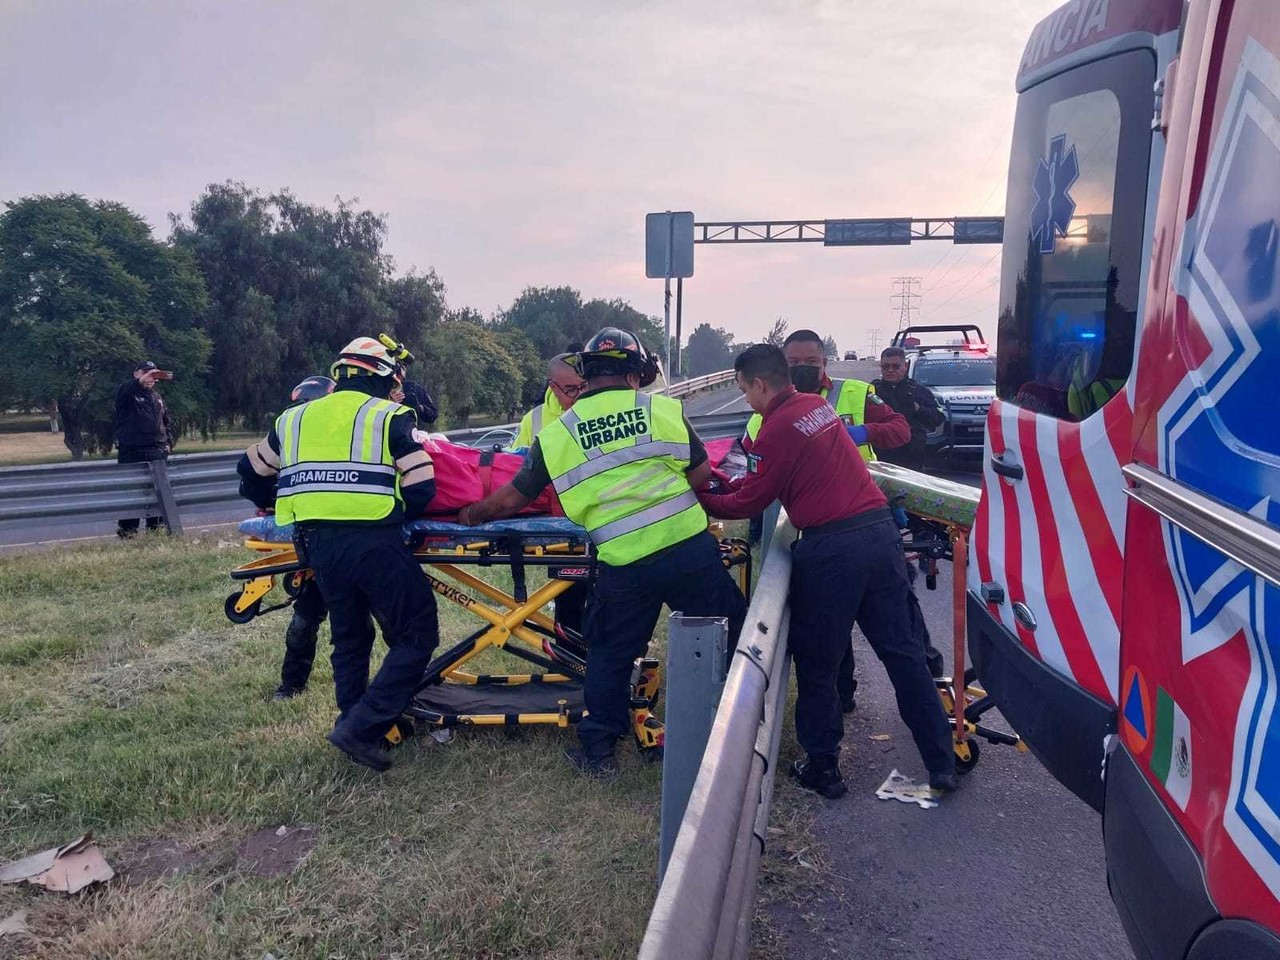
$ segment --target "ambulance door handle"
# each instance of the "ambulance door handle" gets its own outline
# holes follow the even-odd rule
[[[994,471],[1000,476],[1017,481],[1024,479],[1024,471],[1021,465],[1014,463],[1007,463],[999,456],[993,455],[990,459],[990,463]]]

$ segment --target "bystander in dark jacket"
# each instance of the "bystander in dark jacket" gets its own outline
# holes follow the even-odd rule
[[[169,417],[163,400],[155,388],[156,381],[165,375],[150,361],[143,361],[136,365],[132,378],[119,386],[115,392],[115,433],[119,464],[165,460],[171,451],[173,440]],[[122,538],[134,536],[139,528],[139,518],[119,519],[118,534]],[[156,530],[161,521],[158,516],[147,516],[147,530]]]
[[[907,420],[911,430],[911,440],[906,444],[897,448],[877,449],[879,456],[885,461],[916,470],[923,470],[926,452],[926,434],[941,425],[945,418],[931,390],[906,375],[907,369],[904,350],[890,347],[881,356],[882,376],[873,382],[876,395]]]

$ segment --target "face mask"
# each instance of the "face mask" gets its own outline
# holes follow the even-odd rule
[[[810,365],[798,365],[790,367],[790,374],[791,382],[800,393],[814,394],[819,393],[821,386],[821,372],[819,367]]]

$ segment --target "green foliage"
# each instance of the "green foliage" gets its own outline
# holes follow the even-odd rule
[[[382,253],[387,220],[339,199],[333,210],[301,202],[286,190],[265,197],[241,183],[212,184],[191,208],[190,222],[172,217],[175,244],[192,253],[207,281],[211,301],[207,322],[214,344],[214,416],[224,419],[240,416],[257,425],[279,410],[291,387],[305,376],[326,371],[338,351],[354,337],[398,330],[397,320],[403,315],[407,336],[422,339],[443,313],[443,285],[433,272],[392,280],[390,259]]]
[[[523,385],[520,365],[505,348],[498,333],[467,321],[455,321],[439,325],[427,336],[426,347],[433,375],[434,394],[440,406],[442,417],[453,427],[463,427],[473,412],[507,415],[519,407]]]
[[[595,299],[584,303],[578,291],[568,287],[528,288],[495,321],[499,330],[519,330],[530,340],[540,357],[546,360],[561,352],[572,342],[584,343],[602,328],[613,326],[631,330],[648,349],[661,353],[663,340],[662,325],[657,319],[644,315],[620,299]]]
[[[178,379],[163,388],[176,429],[200,420],[209,400],[204,381],[211,345],[200,323],[207,304],[204,281],[189,254],[154,240],[147,222],[118,203],[92,202],[77,194],[29,197],[9,203],[0,218],[0,350],[13,361],[0,384],[0,403],[45,408],[55,403],[64,427],[64,440],[74,459],[111,448],[114,440],[114,388],[129,377],[133,364],[144,357],[178,373]]]
[[[732,349],[732,335],[721,328],[714,328],[705,322],[697,326],[691,334],[684,355],[688,376],[695,377],[731,368],[735,355]]]
[[[826,335],[823,339],[823,344],[825,355],[829,357],[834,357],[838,358],[840,356],[838,349],[837,343],[833,337]]]
[[[523,332],[514,329],[497,331],[496,336],[499,342],[514,361],[520,373],[520,391],[516,407],[508,411],[509,418],[514,420],[526,410],[542,402],[545,391],[547,362],[539,356],[533,344]]]
[[[764,338],[764,342],[780,347],[782,346],[786,338],[789,326],[789,322],[786,318],[779,316],[774,322],[769,332]]]

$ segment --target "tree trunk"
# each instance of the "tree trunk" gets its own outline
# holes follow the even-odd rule
[[[81,405],[64,398],[57,401],[57,409],[62,421],[64,444],[70,452],[73,461],[79,461],[84,458],[85,446],[80,415]]]

